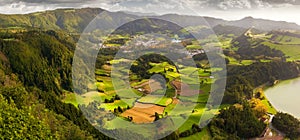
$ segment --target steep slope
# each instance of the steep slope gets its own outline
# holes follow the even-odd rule
[[[31,31],[19,33],[0,32],[0,101],[1,111],[0,120],[5,120],[0,122],[0,136],[5,138],[20,139],[43,139],[47,138],[51,139],[109,139],[90,124],[81,111],[71,104],[63,103],[60,98],[65,94],[66,90],[72,91],[71,74],[71,68],[74,43],[76,39],[62,32],[48,31]],[[6,121],[9,117],[9,122]],[[10,132],[16,132],[13,134]]]
[[[12,72],[17,74],[17,75],[26,86],[36,86],[40,87],[43,91],[54,91],[58,94],[61,89],[71,90],[71,80],[69,79],[71,72],[71,64],[72,54],[68,48],[60,41],[50,34],[52,32],[39,32],[33,31],[31,32],[27,32],[20,34],[2,34],[0,41],[0,50],[2,53],[2,57],[6,59],[9,63]]]

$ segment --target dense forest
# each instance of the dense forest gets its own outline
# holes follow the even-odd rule
[[[215,118],[212,121],[209,125],[210,130],[212,134],[215,139],[232,139],[247,138],[251,138],[259,136],[262,133],[266,126],[263,121],[258,120],[258,119],[255,115],[253,110],[248,103],[244,102],[244,103],[226,108],[221,110],[219,115]]]
[[[73,38],[69,38],[69,42],[62,36],[53,31],[42,32],[40,31],[31,31],[33,32],[16,33],[2,33],[0,41],[0,72],[1,112],[1,135],[16,139],[25,137],[29,138],[70,139],[90,139],[94,138],[105,139],[110,139],[97,130],[86,120],[81,111],[71,104],[66,104],[61,101],[61,97],[65,90],[71,90],[71,76],[70,76],[72,57],[72,50],[74,49]]]
[[[286,134],[287,136],[288,137],[292,139],[296,139],[300,137],[300,121],[292,116],[286,113],[281,113],[281,112],[276,114],[272,122],[275,128]]]

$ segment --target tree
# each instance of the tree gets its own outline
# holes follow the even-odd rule
[[[122,113],[123,111],[121,107],[119,105],[117,109],[118,111],[118,112]]]
[[[288,137],[292,139],[298,139],[300,136],[300,121],[292,116],[293,115],[286,114],[288,113],[284,113],[278,112],[274,117],[272,121],[272,123],[276,129],[277,128],[280,131],[286,134],[287,136]]]
[[[156,121],[160,119],[160,117],[158,113],[156,111],[154,116],[155,116],[154,122],[155,121]]]
[[[114,99],[116,100],[120,100],[121,99],[119,95],[115,95]]]
[[[267,112],[267,108],[262,102],[260,99],[252,98],[249,103],[250,103],[250,105],[254,112],[256,116],[256,117],[260,118],[264,116]]]
[[[201,127],[200,129],[199,125],[195,124],[193,124],[191,129],[193,133],[194,134],[198,132],[201,132]]]
[[[219,129],[220,129],[218,133],[224,133],[225,136],[228,136],[228,134],[235,134],[240,137],[243,138],[250,138],[258,136],[262,133],[266,126],[263,122],[258,119],[253,112],[249,104],[246,101],[241,104],[243,107],[242,109],[234,106],[233,105],[228,108],[220,110],[220,114],[215,118],[214,118],[210,124],[210,128]],[[212,130],[215,131],[217,130]]]
[[[255,94],[255,98],[262,99],[263,99],[263,93],[260,91],[259,91]]]
[[[1,111],[0,118],[0,134],[2,138],[19,139],[35,139],[48,138],[50,139],[55,137],[51,132],[50,128],[42,121],[36,118],[30,114],[28,110],[22,109],[22,110],[17,108],[15,104],[11,100],[10,104],[4,99],[2,95],[0,95],[0,113]]]

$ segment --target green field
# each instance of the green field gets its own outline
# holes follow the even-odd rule
[[[146,96],[141,98],[137,101],[144,103],[157,104],[155,105],[165,106],[169,105],[172,101],[172,100],[173,99],[162,96],[152,95],[148,95]]]
[[[201,49],[203,48],[199,45],[189,45],[185,47],[187,48],[185,49],[189,49],[187,50],[192,49],[190,50],[197,49]]]
[[[190,137],[180,138],[180,140],[211,140],[211,135],[207,127],[204,127],[202,131],[193,135],[189,136]]]
[[[195,102],[206,103],[208,99],[209,95],[210,94],[198,94],[200,95],[186,96],[181,96],[179,97],[180,99],[181,100],[189,102]]]
[[[263,42],[263,44],[275,49],[280,50],[285,54],[285,55],[290,57],[290,61],[291,59],[294,60],[299,60],[300,58],[300,54],[299,49],[300,51],[300,45],[284,45],[276,44],[269,42]]]
[[[209,97],[209,93],[211,88],[211,84],[215,81],[210,77],[212,72],[223,70],[218,68],[208,69],[203,69],[192,67],[180,66],[179,73],[177,72],[175,67],[166,62],[149,64],[153,67],[147,71],[150,73],[157,73],[164,74],[170,81],[166,83],[167,87],[165,94],[163,89],[158,90],[151,95],[148,95],[133,88],[140,85],[145,84],[150,80],[148,79],[140,79],[139,76],[133,74],[129,76],[131,77],[130,85],[132,88],[125,88],[127,86],[120,80],[114,81],[124,89],[115,89],[110,76],[110,67],[99,69],[95,71],[97,81],[96,86],[101,93],[96,94],[94,93],[87,93],[82,96],[71,94],[64,99],[65,102],[74,104],[76,106],[79,104],[87,104],[93,101],[97,101],[101,102],[99,108],[103,108],[108,111],[115,112],[113,111],[119,107],[124,109],[133,107],[134,103],[137,101],[141,103],[152,104],[166,107],[165,108],[162,116],[170,116],[174,122],[184,122],[179,128],[180,133],[191,129],[193,124],[198,124],[204,112],[204,111],[215,112],[219,110],[208,110],[206,107],[206,103]],[[189,85],[191,90],[201,89],[202,93],[198,95],[188,96],[178,96],[180,102],[185,102],[182,104],[175,104],[171,102],[175,99],[171,98],[175,96],[175,88],[169,83],[173,80],[181,80]],[[130,123],[129,121],[121,117],[119,117],[112,120],[104,120],[104,128],[109,129],[125,129]],[[183,139],[192,139],[198,137],[203,137],[203,139],[209,139],[210,137],[208,130],[204,129],[205,130]],[[136,132],[150,138],[152,132],[148,132],[144,130],[140,129]],[[105,99],[111,100],[117,94],[122,100],[116,100],[111,103],[104,103]],[[127,59],[111,60],[109,64],[117,64],[121,62],[127,62]],[[125,72],[125,68],[120,67],[121,72]],[[199,82],[203,83],[199,88]],[[78,103],[75,97],[78,96]],[[142,86],[138,88],[145,88]]]
[[[134,125],[130,122],[127,121],[120,117],[118,117],[110,121],[106,120],[105,119],[105,124],[104,128],[109,129],[124,129],[129,130],[130,127],[130,130],[134,130],[135,133],[140,134],[149,139],[153,139],[152,137],[154,136],[156,132],[152,130],[156,130],[157,129],[156,126],[151,126],[154,128],[149,127],[145,127],[140,125]],[[173,126],[173,124],[171,120],[170,119],[166,119],[164,122],[164,125],[169,126]],[[163,131],[165,132],[171,131],[174,129],[172,128],[165,128],[167,129]]]
[[[300,38],[289,36],[282,35],[278,35],[276,39],[275,37],[275,41],[281,44],[288,45],[293,45],[298,44],[299,46],[300,42]]]
[[[124,99],[124,101],[122,100],[118,100],[112,103],[108,103],[102,104],[101,103],[100,108],[103,108],[107,110],[114,111],[114,109],[119,107],[123,108],[132,107],[134,102],[135,102],[135,99]],[[127,103],[131,103],[132,104],[127,104]]]
[[[271,105],[267,99],[263,99],[265,100],[262,100],[262,102],[267,108],[267,112],[271,114],[276,114],[277,112],[277,110]]]
[[[77,107],[78,107],[78,104],[84,104],[85,102],[84,98],[83,98],[80,96],[76,94],[72,93],[67,93],[69,94],[66,94],[63,100],[63,102],[72,104]]]

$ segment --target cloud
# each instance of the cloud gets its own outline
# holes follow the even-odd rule
[[[285,4],[288,2],[274,3],[273,1],[269,0],[215,0],[213,1],[206,1],[206,3],[205,3],[207,7],[213,8],[221,10],[234,10],[238,9],[243,10],[253,9],[266,8],[272,7],[279,4]]]
[[[73,8],[92,7],[99,7],[108,9],[115,4],[117,0],[68,0],[0,0],[0,13],[9,14],[21,14],[33,12],[48,10],[51,10],[59,8]]]
[[[228,1],[224,1],[220,3],[219,2],[219,6],[218,4],[219,8],[226,10],[228,9],[235,8],[241,9],[245,8],[250,9],[252,7],[250,2],[247,0],[226,0]]]
[[[186,0],[167,0],[169,1],[161,0],[122,0],[124,1],[120,1],[110,9],[108,10],[113,11],[129,11],[134,12],[153,13],[159,14],[176,13],[180,13],[182,14],[187,13],[191,11],[192,10],[187,7],[189,7],[186,2]],[[199,7],[199,2],[198,5]],[[196,0],[192,0],[194,1]]]

